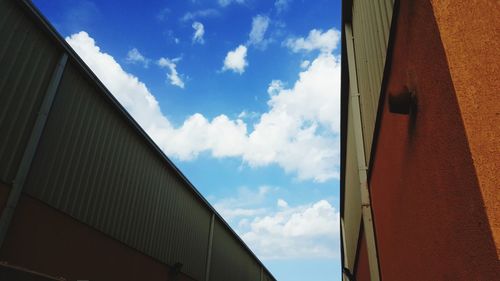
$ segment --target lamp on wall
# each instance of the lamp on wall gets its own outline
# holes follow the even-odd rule
[[[411,113],[416,111],[416,107],[417,105],[415,92],[410,90],[405,86],[403,90],[395,93],[390,91],[388,99],[389,105],[389,111],[392,113],[407,115],[410,115]]]

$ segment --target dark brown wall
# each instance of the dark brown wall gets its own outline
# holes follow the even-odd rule
[[[431,6],[429,1],[418,1],[402,0],[397,25],[387,92],[399,92],[406,86],[416,91],[418,102],[418,111],[413,116],[390,114],[386,103],[384,107],[370,182],[381,270],[383,280],[494,280],[500,276],[500,266],[485,210],[477,178],[443,47]]]
[[[370,273],[368,257],[367,246],[364,232],[362,231],[360,234],[359,249],[358,249],[356,265],[355,272],[355,280],[358,281],[370,281]]]
[[[164,281],[168,280],[185,281],[194,280],[180,274],[175,278],[171,277],[167,266],[87,226],[33,198],[24,195],[20,201],[15,214],[4,245],[0,251],[0,260],[53,276],[60,276],[69,281],[78,280],[102,281],[121,280],[142,281],[146,280],[157,281]],[[4,205],[8,189],[5,185],[0,184],[0,206]]]

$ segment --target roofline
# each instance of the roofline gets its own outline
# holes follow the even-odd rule
[[[43,30],[58,43],[60,48],[68,54],[69,58],[79,66],[92,81],[96,83],[97,87],[104,93],[106,98],[114,105],[116,110],[122,115],[133,128],[157,154],[180,178],[189,188],[200,201],[221,221],[223,225],[237,240],[243,247],[274,280],[277,280],[248,246],[229,225],[223,218],[198,190],[174,164],[157,145],[118,101],[91,70],[66,41],[56,30],[47,19],[33,3],[31,0],[17,0],[26,8],[30,17],[34,20],[36,24],[40,24]]]

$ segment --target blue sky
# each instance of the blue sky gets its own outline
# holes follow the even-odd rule
[[[284,281],[323,280],[340,280],[339,235],[338,231],[339,189],[340,60],[339,55],[340,1],[314,0],[204,0],[140,1],[34,0],[36,5],[144,129],[229,223],[277,278]]]

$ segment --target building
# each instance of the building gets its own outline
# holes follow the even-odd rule
[[[344,0],[342,26],[342,98],[341,217],[343,280],[497,280],[500,275],[500,125],[500,51],[500,1],[404,0]]]
[[[262,281],[275,280],[271,274],[212,207],[152,141],[62,38],[28,0],[0,0],[0,252],[0,280],[117,280],[235,280]]]

